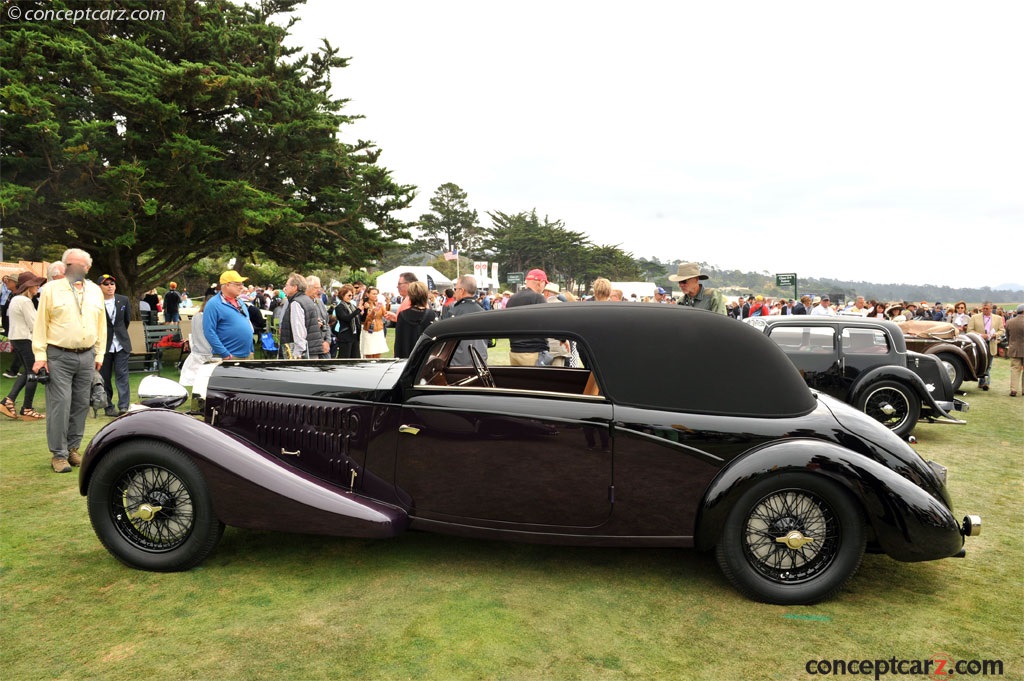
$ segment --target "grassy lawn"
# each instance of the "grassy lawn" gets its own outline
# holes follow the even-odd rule
[[[729,587],[711,556],[684,550],[562,548],[475,541],[413,533],[391,541],[346,540],[228,529],[216,553],[199,568],[186,573],[158,574],[124,568],[101,547],[91,528],[75,476],[50,473],[44,423],[0,421],[0,679],[714,679],[811,679],[804,666],[810,659],[999,659],[1007,679],[1024,679],[1024,521],[1022,517],[1024,398],[1008,398],[1008,361],[996,359],[993,391],[984,393],[968,383],[968,426],[919,425],[917,450],[949,467],[950,487],[959,515],[969,512],[984,516],[984,534],[969,541],[967,558],[909,564],[870,554],[849,586],[832,601],[809,607],[780,607],[748,602]],[[88,419],[87,439],[109,420]],[[927,678],[892,674],[881,678]],[[46,407],[40,391],[36,407]]]

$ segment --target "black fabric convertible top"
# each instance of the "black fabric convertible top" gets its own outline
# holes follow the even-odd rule
[[[603,392],[616,403],[653,408],[718,414],[769,417],[785,417],[806,414],[815,408],[815,400],[797,370],[779,347],[761,332],[731,318],[706,311],[670,305],[635,303],[588,303],[535,305],[453,318],[435,323],[428,329],[431,338],[471,336],[485,337],[536,336],[578,339],[592,363]]]

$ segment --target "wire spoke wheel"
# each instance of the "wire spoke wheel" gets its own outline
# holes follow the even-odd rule
[[[895,381],[881,381],[867,389],[857,400],[856,406],[868,416],[902,437],[910,433],[914,428],[920,415],[921,407],[920,399],[911,387]]]
[[[834,512],[822,499],[803,491],[785,491],[771,494],[760,501],[751,512],[745,531],[745,551],[749,562],[762,576],[779,583],[797,583],[813,577],[828,567],[836,555],[839,542],[839,528]]]
[[[835,483],[821,476],[798,472],[788,472],[765,478],[755,483],[736,500],[727,517],[716,547],[718,563],[724,574],[741,593],[756,600],[783,605],[808,604],[828,598],[841,588],[858,569],[865,550],[866,537],[859,503]]]
[[[866,414],[891,429],[898,427],[901,423],[905,422],[909,415],[909,404],[902,392],[891,388],[881,388],[871,392],[867,399],[865,409]]]
[[[111,491],[111,511],[116,528],[125,539],[141,549],[152,551],[168,551],[178,547],[186,541],[195,524],[195,516],[192,497],[182,480],[166,469],[154,466],[139,466],[125,472]]]
[[[214,550],[225,528],[214,512],[211,494],[204,477],[194,461],[181,450],[167,443],[151,441],[133,441],[121,444],[102,455],[90,477],[87,493],[90,518],[98,538],[107,550],[120,561],[131,567],[165,572],[187,570],[201,562]]]

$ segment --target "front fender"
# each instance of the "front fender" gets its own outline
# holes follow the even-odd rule
[[[98,433],[90,443],[83,458],[79,481],[80,494],[86,495],[97,465],[107,453],[121,443],[140,440],[161,441],[174,446],[194,461],[200,469],[209,487],[216,515],[225,524],[243,528],[325,535],[381,538],[397,535],[407,528],[409,521],[405,511],[397,507],[367,498],[309,475],[290,467],[244,441],[180,412],[158,409],[130,413],[112,422]]]
[[[919,398],[922,404],[930,408],[933,412],[933,417],[944,417],[956,421],[936,400],[925,384],[923,379],[911,370],[904,367],[891,365],[876,367],[859,375],[852,385],[849,392],[848,403],[855,405],[863,394],[869,390],[872,384],[885,380],[896,381],[911,388]]]
[[[721,471],[709,487],[702,504],[697,523],[696,547],[708,550],[717,543],[727,517],[740,496],[750,487],[764,478],[788,472],[799,472],[828,477],[848,493],[851,503],[858,504],[881,550],[896,560],[907,561],[932,560],[956,555],[963,548],[963,536],[951,510],[942,501],[882,464],[834,444],[815,440],[789,440],[762,448],[734,461]]]

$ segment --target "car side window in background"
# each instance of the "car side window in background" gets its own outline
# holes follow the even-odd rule
[[[777,326],[771,330],[770,336],[785,352],[791,353],[831,354],[835,347],[835,330],[831,327],[803,327]]]
[[[885,333],[877,329],[845,328],[842,334],[842,345],[844,353],[849,354],[887,354],[889,350],[888,340]]]

